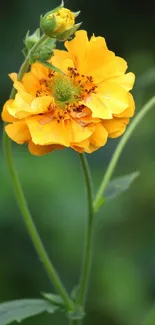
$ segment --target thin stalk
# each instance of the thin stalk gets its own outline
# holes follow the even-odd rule
[[[36,227],[34,223],[30,212],[28,208],[26,200],[20,183],[17,172],[14,166],[11,151],[11,142],[6,133],[4,131],[4,138],[3,136],[4,144],[4,148],[7,162],[12,180],[13,185],[16,195],[19,206],[22,213],[27,230],[35,248],[37,252],[52,283],[55,287],[58,293],[62,298],[69,312],[74,310],[74,304],[70,298],[59,277],[51,261],[50,260],[39,235]],[[18,80],[21,81],[29,66],[29,57],[32,52],[36,50],[41,43],[46,39],[45,34],[33,47],[26,58],[21,67],[18,76]],[[17,91],[13,88],[9,97],[13,99]]]
[[[92,247],[93,227],[94,216],[93,203],[93,193],[91,175],[89,169],[88,163],[85,155],[83,153],[79,155],[85,178],[85,183],[87,192],[88,212],[88,219],[86,233],[86,242],[84,256],[83,266],[81,274],[81,275],[78,298],[77,299],[77,303],[82,306],[84,305],[88,288],[89,276],[91,264],[92,251]]]
[[[153,97],[146,103],[140,111],[135,117],[129,126],[127,130],[117,146],[115,151],[110,162],[102,181],[93,204],[94,208],[95,212],[96,211],[100,201],[109,182],[116,166],[122,152],[127,142],[131,136],[133,132],[137,126],[144,117],[150,110],[154,105],[155,107],[155,97]]]

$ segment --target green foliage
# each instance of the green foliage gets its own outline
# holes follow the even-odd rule
[[[53,313],[56,311],[57,307],[52,305],[48,302],[42,299],[24,299],[22,300],[16,300],[0,304],[0,325],[4,325],[14,322],[12,321],[20,322],[25,319],[27,318],[44,312]]]
[[[121,176],[117,178],[110,181],[106,189],[104,194],[105,198],[105,200],[113,199],[120,195],[121,194],[125,191],[127,191],[130,187],[134,181],[139,175],[141,173],[137,172],[133,172],[133,173],[127,175]]]

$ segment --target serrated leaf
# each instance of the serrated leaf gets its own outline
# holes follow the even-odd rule
[[[55,306],[52,306],[48,301],[41,299],[25,299],[21,300],[16,300],[7,302],[0,304],[0,325],[5,325],[11,323],[15,321],[20,322],[25,319],[27,318],[44,312],[53,313],[59,308]]]
[[[140,173],[136,171],[130,174],[119,177],[115,179],[110,182],[109,183],[105,191],[104,195],[105,199],[112,199],[116,197],[125,191],[131,186],[134,181],[139,175]]]

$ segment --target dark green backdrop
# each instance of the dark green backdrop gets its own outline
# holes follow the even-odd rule
[[[95,239],[95,250],[87,308],[89,313],[85,320],[85,325],[141,325],[145,315],[155,301],[155,112],[155,108],[138,127],[126,147],[114,175],[119,175],[139,170],[140,176],[130,190],[101,210],[97,222],[97,235]],[[78,279],[82,253],[84,229],[86,218],[86,209],[83,177],[77,154],[70,150],[65,150],[38,158],[31,156],[25,147],[13,145],[14,159],[35,221],[46,246],[68,290],[71,290]],[[152,2],[133,1],[112,1],[95,0],[86,1],[68,0],[66,6],[74,11],[83,10],[79,19],[83,21],[83,28],[88,30],[89,36],[93,33],[106,37],[109,48],[128,61],[129,71],[136,72],[136,84],[134,90],[137,111],[155,92],[155,21],[154,17],[155,7]],[[0,301],[25,297],[39,297],[40,290],[48,292],[52,289],[30,241],[24,226],[14,195],[11,185],[1,146],[0,155]],[[0,4],[0,37],[1,41],[0,58],[1,65],[0,92],[0,99],[1,107],[9,95],[11,83],[7,76],[9,72],[17,71],[22,61],[21,50],[23,46],[22,41],[28,29],[32,31],[38,27],[40,15],[59,4],[58,2],[36,0],[16,1],[7,0]],[[119,140],[112,140],[103,148],[88,157],[96,188],[97,187],[116,145]],[[53,316],[44,315],[25,321],[22,325],[48,325],[52,324],[59,325],[68,324],[60,314]],[[151,325],[155,324],[155,319]]]

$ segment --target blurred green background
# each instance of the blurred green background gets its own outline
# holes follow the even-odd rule
[[[153,109],[137,128],[125,149],[115,172],[115,176],[129,173],[136,170],[140,170],[140,176],[129,191],[105,206],[97,217],[96,224],[95,249],[87,306],[88,315],[85,319],[84,325],[141,325],[147,313],[155,301],[155,114]],[[28,202],[37,226],[49,253],[58,271],[68,290],[71,291],[78,280],[83,248],[83,242],[86,219],[86,205],[83,176],[78,157],[75,152],[68,149],[38,158],[30,155],[25,147],[13,144],[13,155]],[[127,60],[130,70],[136,73],[136,84],[133,92],[136,102],[136,111],[140,110],[142,105],[155,93],[155,3],[151,2],[113,0],[105,2],[101,0],[92,1],[70,0],[64,5],[74,11],[82,10],[79,20],[83,21],[83,28],[88,30],[89,34],[101,35],[106,38],[109,48]],[[0,302],[18,298],[39,297],[41,291],[49,292],[53,290],[32,245],[27,233],[15,199],[3,153],[1,141],[0,160]],[[22,41],[28,29],[32,31],[38,27],[39,21],[39,16],[59,4],[59,1],[41,0],[14,1],[6,0],[1,3],[0,18],[1,49],[0,54],[1,69],[0,88],[1,95],[0,99],[1,107],[9,95],[11,83],[8,77],[9,72],[17,71],[23,59],[21,52],[23,45]],[[108,141],[107,146],[88,156],[95,186],[97,188],[119,139]],[[53,316],[44,315],[24,321],[22,325],[51,325],[66,325],[67,321],[61,313]],[[152,318],[151,325],[155,324],[155,319]]]

